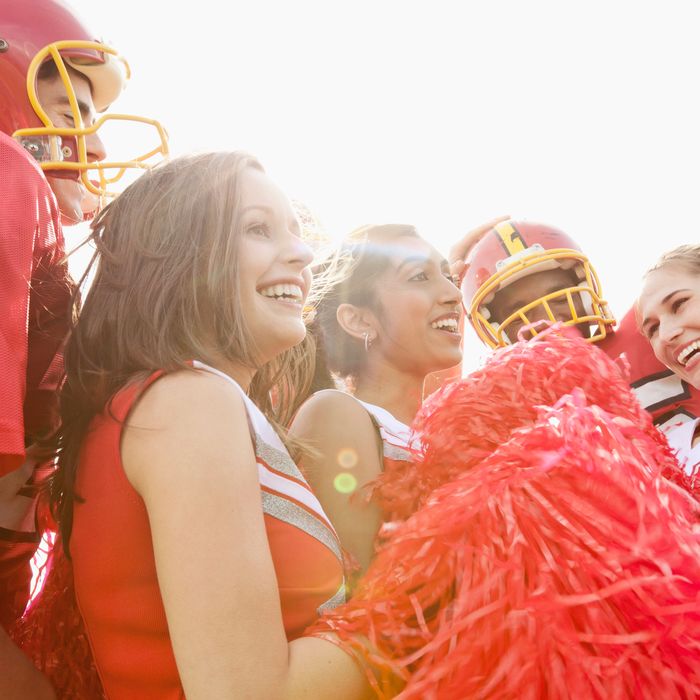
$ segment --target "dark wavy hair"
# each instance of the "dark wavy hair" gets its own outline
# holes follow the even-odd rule
[[[381,317],[383,311],[376,294],[376,284],[390,264],[391,250],[388,244],[400,236],[419,236],[413,226],[401,224],[366,225],[352,232],[342,245],[334,262],[335,268],[331,276],[332,280],[321,285],[324,292],[316,304],[314,320],[310,327],[311,334],[316,347],[313,381],[307,396],[318,390],[335,387],[339,381],[352,382],[361,374],[366,362],[366,353],[362,341],[349,335],[339,324],[337,318],[338,307],[345,303],[369,308]],[[328,273],[325,268],[320,271],[321,276]],[[303,402],[303,396],[296,404]]]

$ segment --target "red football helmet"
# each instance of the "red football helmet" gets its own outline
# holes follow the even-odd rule
[[[517,341],[517,329],[523,328],[534,337],[541,330],[534,325],[536,321],[561,322],[566,326],[577,326],[588,340],[595,342],[605,337],[615,322],[603,298],[598,276],[577,244],[561,230],[537,223],[506,221],[489,230],[472,249],[466,261],[468,266],[461,285],[464,304],[470,321],[480,338],[493,348]],[[538,283],[530,284],[531,292],[521,284],[511,288],[511,299],[506,299],[503,289],[530,275],[558,269],[557,274],[538,278]]]
[[[69,73],[69,69],[77,71],[89,80],[95,110],[104,112],[120,94],[130,75],[129,65],[118,53],[95,38],[60,0],[0,0],[0,131],[13,136],[39,163],[43,170],[55,177],[67,177],[81,180],[86,189],[96,195],[109,195],[108,188],[130,168],[146,169],[168,154],[167,134],[157,121],[138,116],[114,114],[101,116],[90,127],[84,124]],[[110,120],[138,122],[154,131],[147,152],[119,161],[89,162],[86,139]],[[37,75],[42,65],[48,61],[53,61],[65,89],[74,128],[57,127],[43,108],[37,93]]]

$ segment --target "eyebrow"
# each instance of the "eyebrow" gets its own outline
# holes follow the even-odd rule
[[[426,256],[418,255],[414,255],[405,258],[399,263],[397,267],[397,271],[401,271],[405,267],[411,264],[420,263],[424,263],[429,262],[430,258]]]
[[[519,297],[515,297],[511,303],[504,305],[508,315],[510,315],[519,309],[528,305],[534,302],[538,299],[545,297],[556,292],[562,291],[564,289],[568,289],[568,287],[562,287],[561,284],[553,283],[552,285],[544,289],[538,297],[534,297],[530,295],[523,294]]]
[[[84,120],[93,113],[91,107],[86,103],[76,97],[77,104],[80,112],[83,119]],[[61,96],[58,100],[59,104],[63,106],[71,106],[69,98],[66,96]]]
[[[673,291],[668,294],[661,300],[660,305],[662,306],[666,304],[675,294],[685,292],[692,291],[686,288],[682,288]],[[642,332],[643,330],[646,334],[646,330],[650,324],[654,322],[652,319],[647,318],[643,320],[642,325]]]
[[[692,291],[686,288],[680,288],[682,289],[678,289],[671,292],[662,299],[661,304],[663,305],[667,303],[674,295],[678,293],[683,292]]]
[[[547,287],[542,296],[547,296],[554,293],[558,292],[562,292],[566,289],[571,288],[571,285],[567,287],[563,286],[559,283],[555,283],[548,287]]]
[[[248,205],[241,210],[241,213],[245,213],[251,210],[259,210],[263,211],[267,213],[272,213],[272,208],[268,206],[264,205]]]
[[[263,211],[269,215],[274,216],[275,212],[273,208],[266,205],[258,204],[250,205],[244,207],[241,211],[241,215],[253,210]],[[297,217],[293,217],[294,226],[295,230],[301,232],[302,228],[299,221]]]

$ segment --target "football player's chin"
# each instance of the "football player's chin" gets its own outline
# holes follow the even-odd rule
[[[83,200],[84,188],[76,181],[69,179],[57,178],[48,176],[47,179],[55,196],[60,211],[62,224],[65,226],[70,226],[78,224],[82,222],[84,218],[82,204]]]

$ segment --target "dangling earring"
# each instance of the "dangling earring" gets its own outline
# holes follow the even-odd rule
[[[366,332],[364,334],[364,347],[366,352],[369,352],[369,349],[373,340],[374,339],[370,339],[369,334],[370,333]]]

